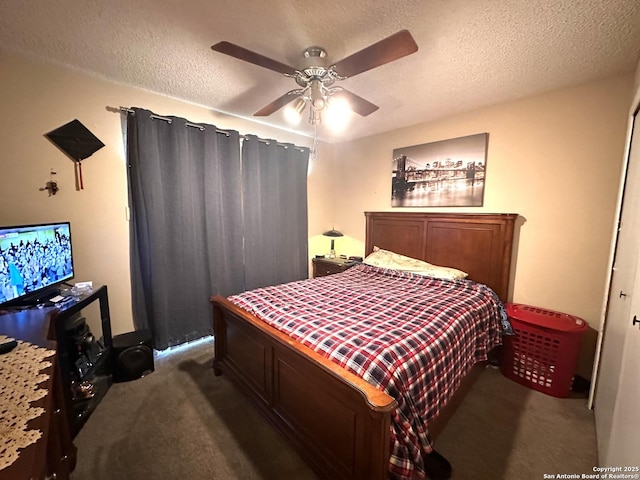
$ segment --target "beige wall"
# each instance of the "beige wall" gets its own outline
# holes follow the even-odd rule
[[[309,146],[311,139],[249,121],[227,116],[205,108],[137,89],[115,84],[77,72],[30,60],[0,50],[0,104],[3,109],[0,128],[0,156],[2,187],[0,191],[0,225],[71,220],[77,281],[92,280],[94,285],[108,284],[113,334],[133,331],[130,301],[128,222],[126,218],[127,198],[127,184],[121,123],[123,115],[116,109],[121,106],[136,106],[149,109],[159,114],[182,116],[192,121],[214,124],[218,127]],[[73,163],[45,138],[44,134],[74,119],[78,119],[107,145],[83,163],[84,190],[76,192]],[[319,159],[311,163],[309,181],[309,232],[314,235],[325,227],[329,212],[322,199],[321,187],[326,181],[329,163],[322,158],[332,157],[332,146],[321,144]],[[49,180],[51,168],[55,170],[60,191],[52,197],[40,189]]]
[[[483,207],[438,210],[517,213],[522,216],[517,245],[512,300],[578,315],[597,329],[604,292],[607,266],[633,81],[633,74],[623,76],[508,103],[437,121],[401,129],[335,146],[333,194],[338,200],[334,215],[336,227],[351,238],[341,241],[341,253],[362,254],[364,238],[364,211],[390,210],[392,151],[397,148],[484,132],[489,132],[486,187]]]

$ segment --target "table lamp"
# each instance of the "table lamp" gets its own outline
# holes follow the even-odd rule
[[[342,237],[343,235],[341,232],[334,229],[332,229],[323,233],[323,236],[332,237]],[[335,238],[332,238],[331,241],[330,251],[329,258],[336,258],[335,250],[334,245]]]

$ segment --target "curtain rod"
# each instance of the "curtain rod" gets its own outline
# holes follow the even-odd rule
[[[149,118],[162,120],[167,122],[171,124],[173,120],[172,118],[160,116],[161,115],[151,114]],[[205,126],[189,122],[185,122],[185,126],[188,127],[198,128],[200,131],[204,131],[206,127]],[[124,113],[129,114],[135,115],[135,110],[125,107],[119,107],[120,111]],[[230,137],[230,132],[216,128],[216,133],[223,134]],[[257,140],[268,145],[273,142],[269,140],[257,137]],[[275,144],[285,148],[289,148],[292,144],[284,144],[276,141]],[[240,134],[240,137],[246,140],[249,139],[249,136],[244,134]],[[304,151],[304,148],[300,147],[294,145],[293,147],[300,151]]]

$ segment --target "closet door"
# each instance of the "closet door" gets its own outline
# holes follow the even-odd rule
[[[601,459],[601,466],[610,466],[629,467],[640,469],[640,416],[638,412],[638,403],[640,399],[640,274],[636,279],[631,306],[631,312],[627,324],[627,330],[622,357],[620,376],[609,441],[607,456]],[[630,470],[625,472],[629,475],[640,475],[640,470]],[[639,261],[637,272],[640,265]]]
[[[640,397],[639,387],[640,379],[640,329],[638,323],[633,324],[633,317],[640,319],[640,278],[638,274],[640,242],[640,122],[634,117],[622,203],[622,212],[620,218],[609,297],[594,405],[600,464],[606,466],[635,465],[640,457],[640,417],[634,407]]]

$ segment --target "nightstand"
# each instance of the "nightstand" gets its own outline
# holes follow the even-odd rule
[[[343,272],[357,263],[355,262],[338,258],[333,259],[327,258],[312,258],[313,268],[313,276],[314,278]]]

